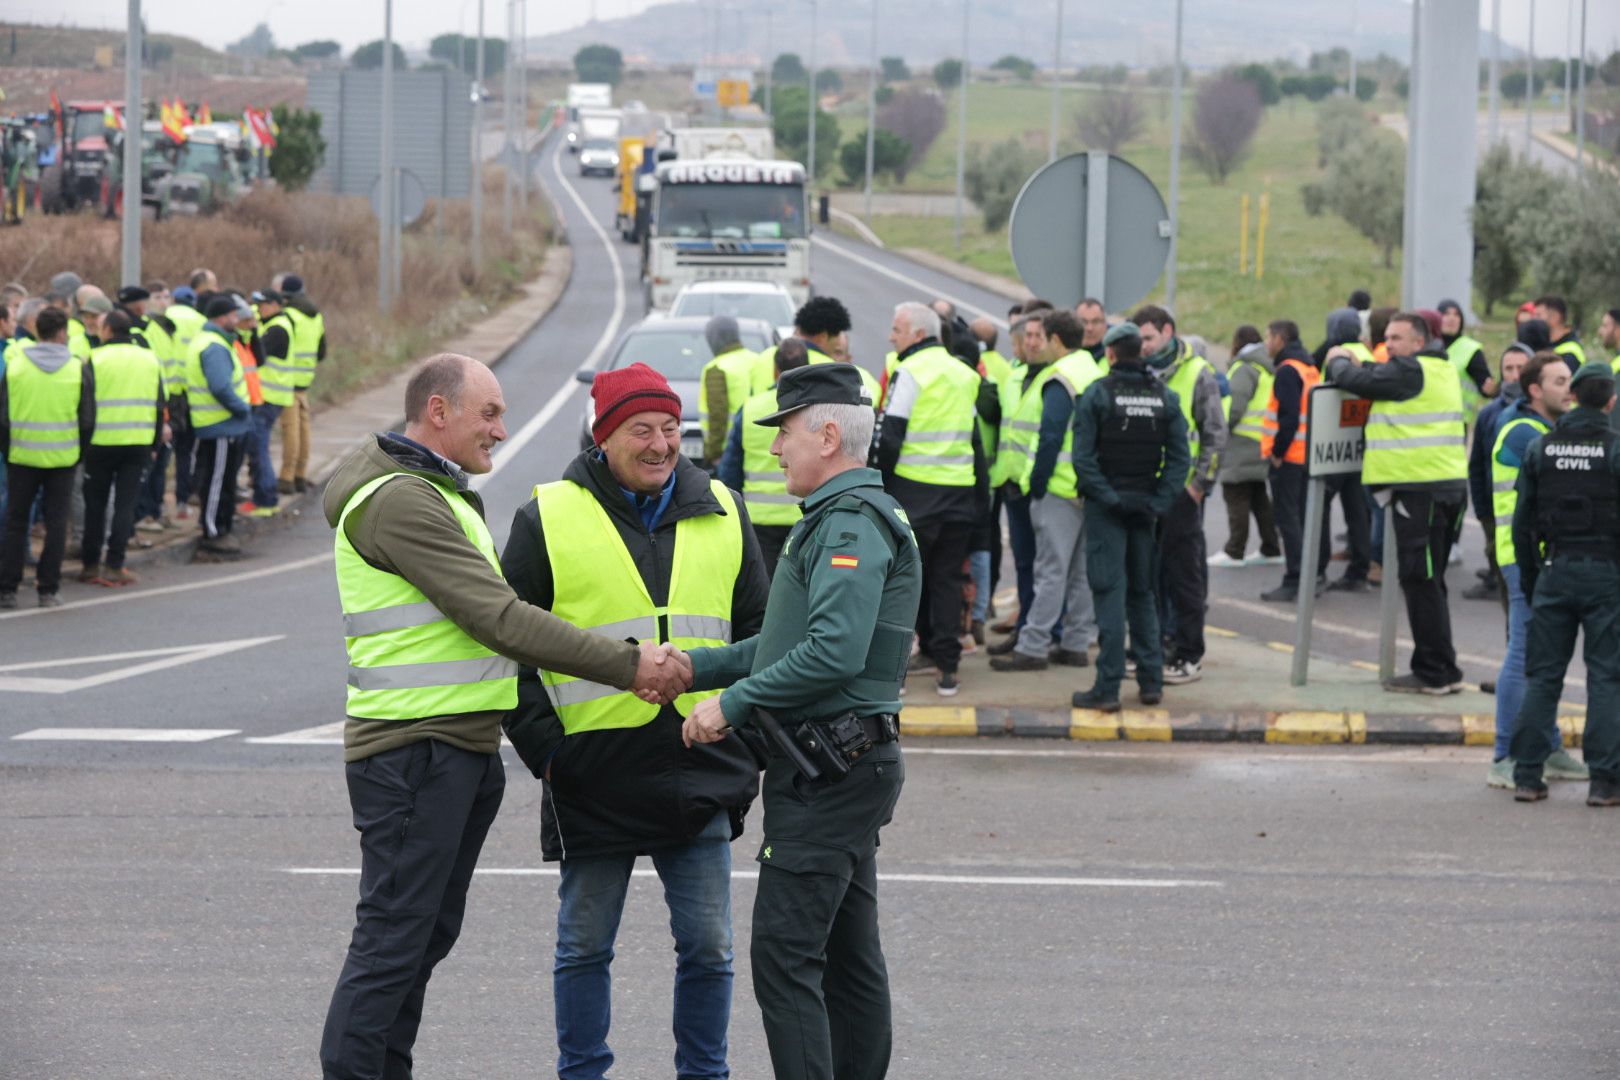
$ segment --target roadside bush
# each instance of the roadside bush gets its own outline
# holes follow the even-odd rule
[[[1017,196],[1029,178],[1045,161],[1045,155],[1035,151],[1015,139],[1009,139],[986,150],[977,144],[971,149],[964,171],[965,192],[981,210],[986,230],[995,232],[1006,225]]]

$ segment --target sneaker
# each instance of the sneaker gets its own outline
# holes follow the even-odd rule
[[[279,506],[257,506],[247,515],[256,518],[268,518],[276,516],[279,512]]]
[[[1124,669],[1127,677],[1133,677],[1136,675],[1138,666],[1134,658],[1128,655],[1125,661]]]
[[[1145,689],[1141,689],[1138,693],[1138,698],[1141,704],[1148,706],[1155,706],[1161,703],[1163,699],[1162,689],[1149,690]]]
[[[1515,786],[1513,775],[1514,761],[1510,758],[1505,758],[1490,765],[1487,778],[1487,787],[1505,790],[1513,790]]]
[[[1620,806],[1620,784],[1612,780],[1593,778],[1590,782],[1586,805],[1590,807],[1613,807]]]
[[[1090,660],[1088,653],[1084,651],[1069,650],[1061,647],[1052,649],[1048,654],[1048,659],[1050,663],[1066,666],[1083,668],[1089,666]]]
[[[246,516],[253,516],[258,507],[252,500],[244,500],[237,505],[236,509],[237,513]]]
[[[1459,565],[1464,561],[1459,546],[1453,545],[1448,556],[1448,565]]]
[[[1271,602],[1292,603],[1297,601],[1298,597],[1297,587],[1280,585],[1261,594],[1260,599]]]
[[[1486,694],[1495,696],[1496,691],[1496,680],[1483,680],[1478,685],[1480,691]]]
[[[1248,560],[1240,558],[1235,559],[1223,550],[1207,558],[1207,565],[1212,568],[1239,568],[1248,565]]]
[[[1475,576],[1481,581],[1488,581],[1492,580],[1492,574],[1489,567],[1482,567],[1475,570]]]
[[[101,572],[99,564],[86,564],[78,575],[78,582],[88,584],[98,583],[101,579]]]
[[[304,493],[309,490],[310,486],[309,481],[303,477],[296,477],[294,483],[295,493]],[[1460,553],[1457,560],[1460,561]]]
[[[1421,694],[1433,696],[1445,696],[1456,692],[1450,684],[1433,686],[1424,682],[1417,676],[1409,673],[1392,678],[1382,684],[1384,690],[1388,692],[1414,694]]]
[[[1035,657],[1015,651],[1003,655],[993,656],[989,663],[992,670],[1004,672],[1022,672],[1047,670],[1050,661],[1043,657]]]
[[[958,693],[960,686],[955,672],[941,672],[936,681],[936,693],[942,697],[949,697],[954,696]]]
[[[1328,591],[1334,591],[1356,593],[1370,592],[1372,587],[1365,577],[1344,575],[1333,581],[1328,587]]]
[[[137,575],[122,567],[110,569],[103,573],[99,583],[109,587],[121,587],[136,584],[139,580]]]
[[[0,610],[15,610],[18,606],[18,597],[16,591],[9,591],[7,592],[0,592]]]
[[[1279,553],[1272,555],[1257,554],[1249,557],[1246,561],[1247,565],[1262,566],[1284,565],[1286,561],[1285,556]]]
[[[1071,698],[1073,708],[1087,709],[1109,713],[1119,712],[1121,707],[1118,697],[1106,698],[1100,696],[1094,688],[1093,690],[1074,692]]]
[[[227,534],[212,538],[204,537],[199,541],[199,549],[219,554],[233,555],[242,553],[241,543],[234,535]]]
[[[1548,797],[1548,789],[1545,783],[1530,783],[1516,783],[1514,791],[1514,800],[1521,802],[1532,802],[1544,800]]]
[[[181,522],[191,520],[192,516],[190,506],[183,504],[176,508],[174,516],[174,521]]]
[[[1368,572],[1367,579],[1370,585],[1381,585],[1382,581],[1382,575],[1381,566],[1375,564],[1370,567]]]
[[[1499,601],[1500,593],[1494,580],[1487,580],[1466,588],[1462,592],[1462,597],[1467,600],[1490,601]]]
[[[165,526],[163,522],[157,519],[145,519],[136,523],[135,527],[137,531],[146,532],[161,532],[165,530]]]
[[[990,656],[1005,656],[1012,653],[1016,647],[1019,635],[1015,633],[1008,636],[998,643],[988,646],[987,651]]]
[[[972,638],[976,645],[982,646],[986,644],[985,622],[982,620],[972,620],[970,627],[970,633]]]
[[[989,629],[993,632],[1000,634],[1008,634],[1014,632],[1017,626],[1017,614],[1015,613],[990,625]]]
[[[907,674],[932,674],[939,671],[937,664],[924,653],[919,652],[913,655],[908,662]]]
[[[966,632],[960,635],[958,640],[962,655],[970,655],[974,654],[978,651],[978,647],[971,635]]]
[[[50,593],[40,593],[38,597],[38,607],[43,608],[53,608],[62,606],[63,602],[58,593],[52,592]]]
[[[1178,660],[1165,666],[1163,673],[1163,681],[1168,684],[1176,685],[1194,682],[1201,679],[1201,662]]]
[[[1575,758],[1566,750],[1561,748],[1550,755],[1544,764],[1543,773],[1545,779],[1575,781],[1592,779],[1587,765]]]

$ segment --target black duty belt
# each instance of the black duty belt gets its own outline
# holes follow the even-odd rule
[[[774,752],[786,756],[806,779],[836,782],[848,775],[851,766],[876,745],[897,741],[899,737],[899,722],[896,714],[878,714],[863,716],[847,713],[827,718],[806,720],[790,726],[782,725],[767,710],[755,709],[757,724]]]

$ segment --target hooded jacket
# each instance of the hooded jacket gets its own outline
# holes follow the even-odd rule
[[[23,356],[46,374],[54,374],[68,362],[72,355],[67,344],[31,341],[25,338],[13,339],[12,351],[13,362],[23,362]],[[96,410],[93,368],[88,364],[81,364],[81,390],[78,408],[79,441],[81,457],[90,444],[94,428]],[[4,373],[4,367],[0,365],[0,458],[9,457],[11,436],[10,403]]]
[[[468,538],[445,498],[419,483],[390,482],[379,489],[344,521],[349,542],[369,565],[405,578],[471,637],[492,650],[525,664],[539,664],[583,678],[627,689],[634,682],[640,651],[633,645],[581,631],[547,612],[521,601],[498,572]],[[323,495],[323,512],[334,529],[355,492],[375,478],[393,473],[418,477],[464,498],[482,515],[480,496],[467,490],[467,475],[453,464],[400,435],[384,434],[368,436],[342,463]],[[437,716],[407,721],[348,718],[344,733],[346,762],[425,739],[437,739],[470,752],[496,753],[500,746],[502,711]]]
[[[1191,422],[1199,436],[1199,454],[1193,465],[1192,482],[1207,494],[1215,486],[1220,456],[1225,449],[1228,435],[1220,384],[1212,366],[1198,373],[1193,385],[1190,407]],[[1166,387],[1192,353],[1183,346],[1181,337],[1172,336],[1168,345],[1152,356],[1145,358],[1147,370]]]
[[[547,861],[591,855],[638,854],[691,841],[721,810],[729,813],[733,839],[741,835],[743,818],[756,793],[765,752],[747,734],[687,749],[681,739],[682,717],[673,706],[664,706],[648,724],[632,728],[585,731],[567,736],[533,665],[520,672],[518,707],[505,718],[505,732],[530,772],[545,782],[541,827],[542,854]],[[581,453],[567,466],[563,478],[587,489],[606,510],[656,605],[667,603],[678,523],[689,518],[726,512],[712,493],[708,474],[685,458],[678,459],[671,496],[651,532],[595,449]],[[531,498],[515,515],[501,564],[518,595],[530,603],[549,608],[555,600],[555,586],[537,501]],[[737,642],[756,635],[762,625],[769,585],[760,551],[740,495],[733,494],[744,544],[741,565],[732,589],[732,636]]]
[[[1220,460],[1220,481],[1227,483],[1266,482],[1269,476],[1269,463],[1262,458],[1258,440],[1232,430],[1252,403],[1263,409],[1268,402],[1253,400],[1260,381],[1254,364],[1270,373],[1274,370],[1272,361],[1262,343],[1255,342],[1241,350],[1228,366],[1227,375],[1230,388],[1229,436],[1225,451]]]
[[[1386,363],[1359,363],[1344,357],[1334,358],[1324,373],[1324,381],[1372,401],[1407,401],[1423,393],[1425,372],[1416,356],[1391,356]],[[1468,480],[1463,478],[1399,485],[1381,485],[1368,489],[1377,491],[1392,487],[1431,494],[1439,502],[1460,504],[1467,502]],[[1421,351],[1421,355],[1443,360],[1447,359],[1444,349],[1438,347],[1438,341],[1431,341],[1430,346]]]
[[[252,405],[236,394],[232,382],[235,363],[235,356],[231,349],[215,340],[210,340],[203,348],[200,358],[201,367],[210,393],[231,415],[223,421],[195,429],[195,437],[200,440],[215,438],[232,438],[244,435],[250,430]],[[235,332],[228,333],[210,320],[203,329],[222,336],[227,340],[234,340]]]

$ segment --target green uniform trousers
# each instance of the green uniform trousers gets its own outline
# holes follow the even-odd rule
[[[1574,652],[1577,631],[1584,631],[1583,655],[1587,671],[1587,712],[1582,747],[1593,779],[1620,780],[1620,564],[1610,559],[1559,555],[1542,568],[1535,585],[1526,645],[1526,692],[1513,727],[1509,754],[1515,761],[1515,783],[1540,783],[1546,758],[1557,748],[1552,736],[1568,663]]]
[[[1163,655],[1155,592],[1158,573],[1156,527],[1153,523],[1125,523],[1107,509],[1089,506],[1086,516],[1085,550],[1098,630],[1099,652],[1093,693],[1106,700],[1117,700],[1125,671],[1125,630],[1129,625],[1131,654],[1137,664],[1137,682],[1142,691],[1159,692],[1163,682]]]
[[[879,1080],[886,1074],[891,1054],[892,1032],[888,978],[879,937],[876,866],[879,829],[890,821],[905,777],[899,743],[887,743],[871,749],[839,784],[807,783],[784,758],[772,758],[763,778],[764,838],[758,857],[760,872],[753,915],[750,964],[776,1080]]]

